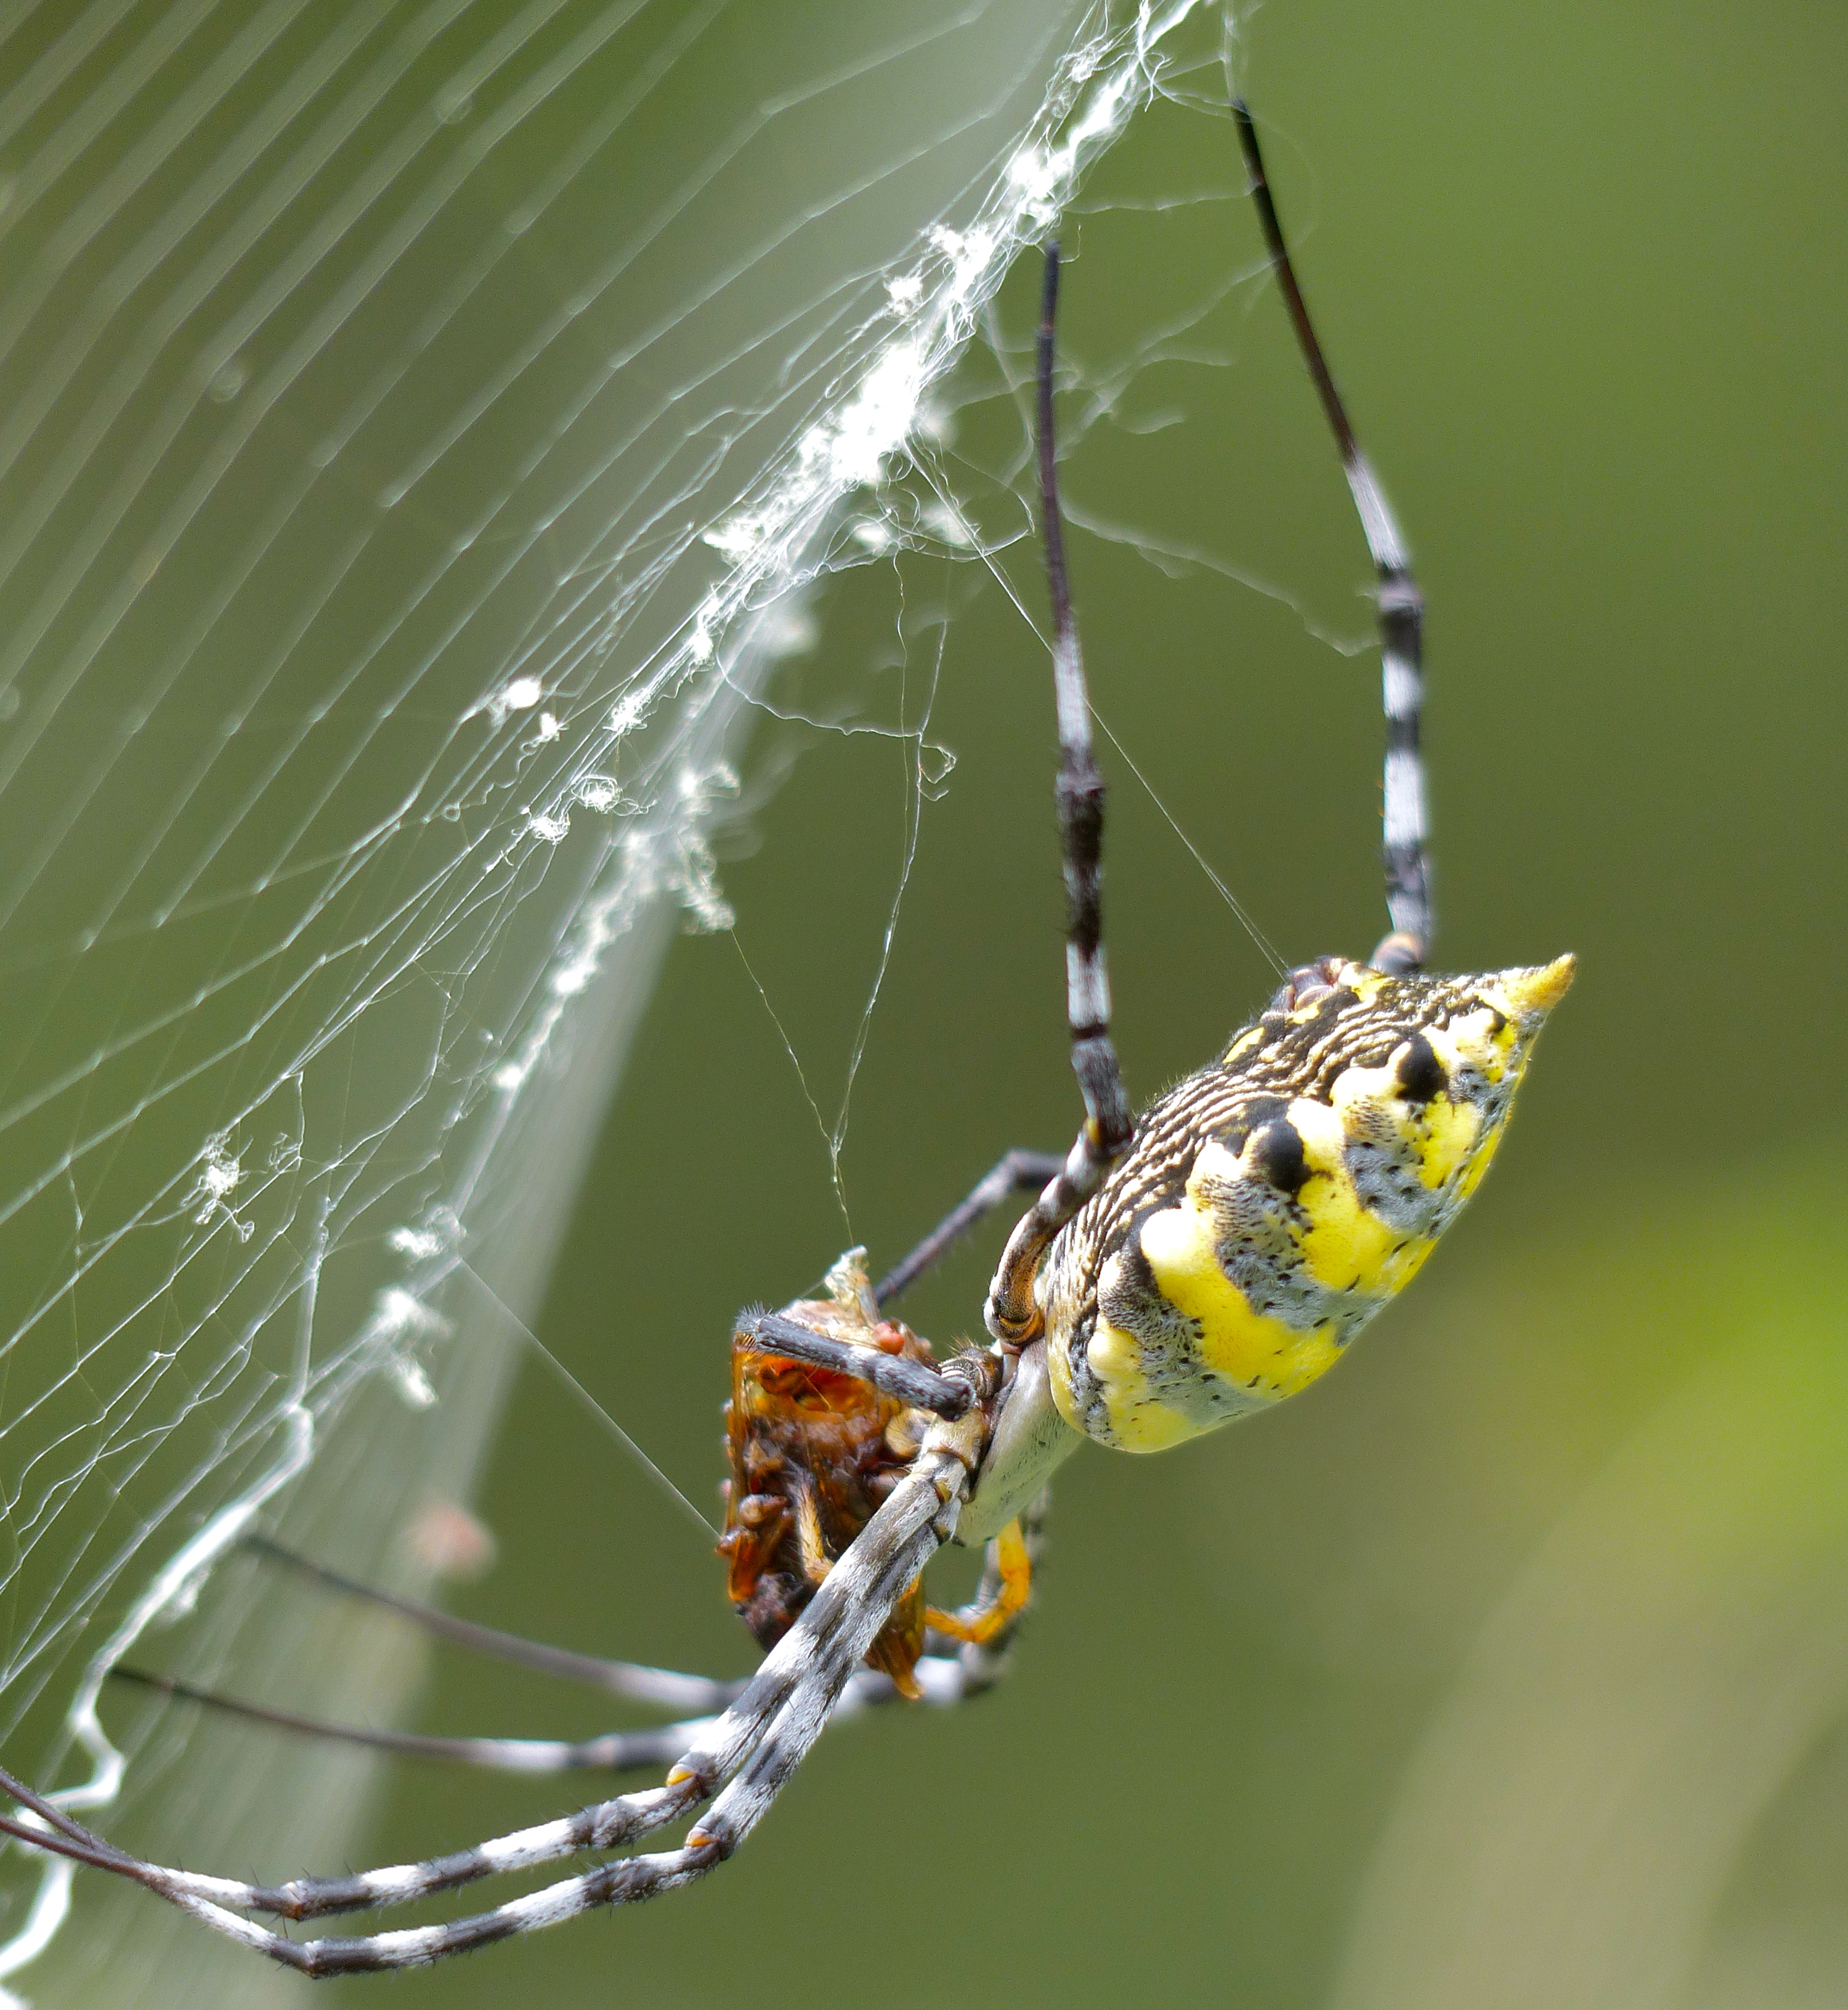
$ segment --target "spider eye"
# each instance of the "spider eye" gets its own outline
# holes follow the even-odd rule
[[[1413,1103],[1428,1103],[1444,1091],[1448,1084],[1445,1069],[1425,1034],[1420,1031],[1412,1035],[1397,1065],[1396,1075],[1398,1093],[1405,1100]]]

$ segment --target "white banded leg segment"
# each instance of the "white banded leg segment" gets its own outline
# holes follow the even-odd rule
[[[1419,970],[1428,955],[1434,924],[1425,848],[1427,833],[1420,737],[1423,602],[1409,570],[1409,552],[1381,487],[1362,451],[1313,325],[1294,268],[1250,113],[1236,100],[1231,108],[1267,250],[1307,368],[1339,451],[1349,488],[1376,570],[1387,738],[1384,780],[1383,855],[1388,906],[1392,930],[1374,954],[1374,966],[1395,975]]]
[[[1428,818],[1420,739],[1423,688],[1421,664],[1423,602],[1417,588],[1402,568],[1390,572],[1382,566],[1379,601],[1382,644],[1382,684],[1386,720],[1383,801],[1383,847],[1388,905],[1395,939],[1405,946],[1405,952],[1375,964],[1399,974],[1419,967],[1428,954],[1434,925],[1427,856]]]
[[[1108,1028],[1111,1015],[1111,1001],[1105,956],[1100,944],[1088,953],[1069,942],[1067,947],[1068,977],[1068,1017],[1076,1039]]]
[[[955,1468],[959,1490],[963,1469],[957,1461],[926,1450],[918,1459],[830,1570],[796,1623],[769,1651],[745,1694],[684,1754],[669,1779],[698,1778],[711,1791],[733,1775],[758,1747],[774,1721],[796,1697],[823,1685],[836,1699],[883,1624],[894,1603],[945,1537],[933,1527],[943,1511],[947,1466]]]
[[[1421,765],[1414,751],[1389,751],[1384,765],[1385,812],[1384,826],[1386,843],[1392,849],[1413,849],[1420,843],[1427,831]]]
[[[688,1814],[706,1797],[691,1781],[675,1786],[651,1788],[586,1807],[574,1814],[420,1863],[383,1866],[336,1878],[295,1880],[275,1887],[263,1887],[160,1866],[147,1866],[143,1880],[176,1902],[189,1897],[299,1919],[400,1904],[436,1895],[489,1877],[543,1866],[588,1849],[620,1846],[664,1827]]]
[[[1132,1137],[1133,1121],[1109,1032],[1111,1003],[1102,940],[1102,843],[1107,787],[1093,756],[1089,700],[1067,574],[1057,483],[1054,400],[1054,340],[1060,267],[1058,247],[1048,246],[1036,357],[1036,431],[1043,539],[1053,618],[1053,669],[1060,755],[1055,788],[1067,904],[1067,1011],[1072,1061],[1086,1107],[1086,1121],[1064,1169],[1011,1234],[990,1287],[984,1316],[989,1333],[1011,1348],[1024,1345],[1036,1330],[1039,1316],[1032,1294],[1032,1277],[1050,1241],[1096,1189]]]
[[[625,1859],[557,1882],[482,1913],[442,1924],[351,1937],[325,1937],[299,1942],[207,1901],[175,1894],[175,1902],[206,1926],[270,1958],[313,1977],[417,1967],[522,1934],[556,1925],[598,1907],[645,1899],[688,1884],[723,1859],[713,1848],[682,1848]]]
[[[709,1842],[729,1856],[754,1828],[825,1728],[845,1688],[897,1599],[951,1534],[968,1482],[968,1466],[957,1452],[929,1448],[837,1562],[791,1635],[806,1629],[809,1634],[781,1702],[730,1782],[688,1838],[689,1847]],[[840,1596],[826,1611],[817,1612],[823,1598],[844,1575],[848,1580]]]

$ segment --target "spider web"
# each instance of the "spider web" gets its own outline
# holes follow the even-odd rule
[[[1044,231],[1085,164],[1156,90],[1199,0],[1048,9],[1018,0],[812,9],[773,26],[720,0],[670,9],[638,0],[167,0],[17,10],[0,32],[0,218],[9,274],[0,314],[0,984],[5,986],[0,1471],[5,1625],[0,1722],[9,1762],[93,1810],[116,1795],[126,1765],[96,1711],[102,1675],[147,1628],[183,1610],[265,1506],[285,1498],[336,1553],[363,1557],[420,1498],[464,1495],[507,1375],[510,1313],[532,1307],[628,1032],[672,930],[727,921],[711,846],[731,806],[743,735],[813,580],[868,552],[841,528],[855,493],[879,486],[1021,247]],[[14,1856],[6,1976],[45,1947],[66,1909],[69,1879]],[[352,1776],[325,1763],[290,1792],[338,1804]],[[274,1622],[255,1598],[216,1620],[225,1642]]]

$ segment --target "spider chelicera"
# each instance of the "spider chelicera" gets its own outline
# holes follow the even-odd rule
[[[150,1677],[138,1679],[285,1727],[528,1774],[667,1765],[664,1783],[424,1862],[268,1887],[163,1866],[123,1852],[6,1773],[0,1784],[22,1807],[0,1830],[22,1842],[135,1880],[229,1938],[312,1976],[412,1966],[691,1882],[727,1859],[750,1832],[831,1718],[901,1696],[956,1703],[993,1682],[1026,1598],[1050,1475],[1086,1437],[1128,1451],[1157,1451],[1285,1399],[1318,1377],[1417,1270],[1486,1170],[1540,1027],[1572,980],[1572,960],[1473,976],[1424,975],[1431,929],[1419,739],[1422,605],[1398,531],[1351,428],[1298,288],[1249,114],[1233,110],[1273,268],[1338,449],[1377,571],[1387,732],[1384,849],[1391,930],[1366,965],[1333,957],[1291,971],[1263,1014],[1210,1062],[1133,1117],[1112,1046],[1100,910],[1103,793],[1065,568],[1052,422],[1058,250],[1048,248],[1037,357],[1037,443],[1059,746],[1056,794],[1068,904],[1067,1016],[1085,1121],[1065,1157],[1012,1152],[876,1287],[852,1252],[830,1273],[830,1298],[744,1316],[735,1333],[725,1552],[734,1600],[767,1653],[748,1682],[728,1683],[567,1653],[471,1626],[284,1557],[341,1589],[386,1603],[460,1644],[681,1713],[680,1722],[573,1744],[347,1731]],[[1008,1238],[983,1308],[989,1343],[941,1362],[886,1309],[976,1220],[1018,1191],[1037,1195]],[[602,1862],[490,1909],[445,1923],[347,1937],[292,1938],[268,1924],[390,1905],[640,1841],[697,1816],[679,1846]],[[923,1603],[924,1566],[949,1539],[988,1546],[984,1582],[968,1607],[943,1614]]]

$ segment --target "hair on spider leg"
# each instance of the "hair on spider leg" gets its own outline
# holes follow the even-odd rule
[[[641,1902],[705,1876],[744,1841],[830,1721],[903,1695],[953,1706],[993,1685],[1028,1605],[1052,1473],[1084,1441],[1153,1452],[1276,1405],[1317,1381],[1417,1270],[1477,1187],[1498,1144],[1539,1032],[1572,982],[1573,959],[1448,977],[1425,971],[1432,929],[1420,745],[1422,609],[1402,538],[1339,397],[1297,279],[1249,112],[1232,109],[1271,264],[1342,462],[1377,575],[1386,718],[1382,858],[1390,930],[1366,964],[1333,955],[1299,966],[1217,1055],[1133,1117],[1112,1042],[1101,899],[1106,787],[1096,762],[1058,496],[1054,383],[1059,253],[1048,246],[1036,354],[1035,452],[1052,627],[1057,819],[1066,893],[1065,1036],[1084,1113],[1066,1152],[1009,1152],[872,1290],[856,1251],[829,1273],[830,1297],[742,1315],[734,1327],[725,1553],[731,1599],[766,1651],[748,1681],[730,1685],[520,1642],[357,1584],[261,1542],[262,1553],[477,1651],[673,1708],[692,1696],[701,1714],[656,1735],[681,1748],[661,1784],[425,1861],[270,1887],[180,1870],[121,1852],[9,1774],[0,1782],[27,1812],[0,1820],[0,1834],[139,1883],[215,1931],[311,1976],[416,1966],[612,1905]],[[942,1362],[888,1308],[983,1215],[1018,1191],[1036,1195],[1009,1235],[983,1307],[989,1342]],[[263,1923],[392,1905],[634,1844],[694,1817],[681,1845],[592,1865],[492,1909],[426,1927],[295,1941]],[[948,1541],[985,1547],[983,1582],[968,1607],[942,1614],[923,1603],[924,1568]],[[154,1678],[172,1693],[322,1736],[332,1728]],[[383,1734],[394,1751],[471,1745]]]

